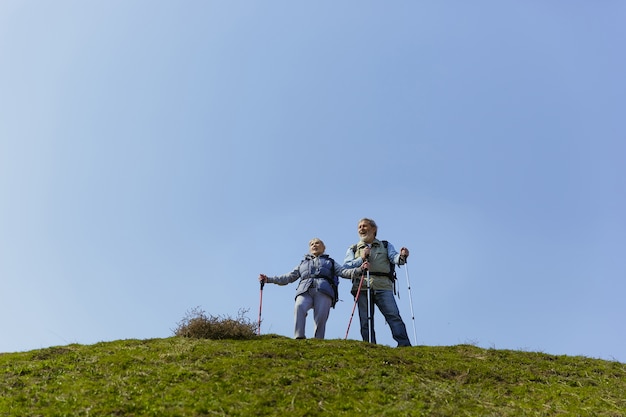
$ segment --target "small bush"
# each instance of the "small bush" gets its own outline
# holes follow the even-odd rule
[[[174,332],[176,336],[204,339],[230,339],[239,340],[250,339],[256,336],[258,327],[257,323],[252,322],[244,315],[249,311],[244,309],[240,309],[236,318],[228,316],[217,316],[207,315],[199,306],[187,311],[185,316],[178,325]]]

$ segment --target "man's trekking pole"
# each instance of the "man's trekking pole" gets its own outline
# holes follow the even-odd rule
[[[258,325],[257,331],[259,336],[261,333],[261,323],[262,307],[263,293],[263,289],[266,281],[262,280],[260,282],[260,304],[259,308]]]
[[[417,345],[417,340],[416,329],[414,313],[412,298],[411,291],[411,287],[409,278],[408,267],[408,263],[405,263],[405,270],[406,274],[409,297],[411,313],[413,325],[414,340],[414,344]]]
[[[358,288],[356,293],[354,306],[353,307],[349,322],[344,340],[346,340],[348,336],[349,331],[354,314],[357,305],[361,290],[365,274],[363,273],[361,276]]]
[[[366,271],[367,279],[367,287],[368,309],[368,331],[369,331],[368,335],[370,343],[376,343],[374,334],[373,321],[372,289],[371,286],[369,266]],[[369,252],[367,252],[366,258],[366,262],[369,262]],[[367,247],[368,249],[372,247],[368,243]]]
[[[368,317],[369,339],[369,343],[375,343],[374,336],[373,320],[372,301],[372,290],[370,280],[370,273],[368,268],[367,273],[367,280],[368,312]]]

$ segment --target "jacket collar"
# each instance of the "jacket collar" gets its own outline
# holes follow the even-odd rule
[[[372,247],[381,246],[382,246],[382,244],[379,240],[375,238],[371,244]],[[364,242],[362,241],[359,241],[358,245],[357,243],[357,248],[360,249],[364,248],[368,245]]]
[[[317,257],[310,254],[306,254],[305,257],[306,260],[309,260],[317,258],[329,258],[329,255],[324,253],[318,256]]]

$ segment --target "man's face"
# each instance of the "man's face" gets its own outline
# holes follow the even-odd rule
[[[358,233],[362,241],[368,243],[372,243],[375,238],[375,234],[376,230],[366,221],[361,221],[358,225]]]
[[[325,248],[323,243],[319,240],[314,240],[310,242],[310,248],[309,250],[312,255],[317,256],[318,256],[324,253]]]

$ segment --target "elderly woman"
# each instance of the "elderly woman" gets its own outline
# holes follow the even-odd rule
[[[309,253],[295,269],[287,274],[270,277],[260,273],[259,281],[282,285],[286,285],[300,279],[296,292],[294,313],[295,317],[295,339],[305,339],[305,328],[307,312],[312,308],[314,312],[314,321],[315,325],[314,338],[324,340],[326,324],[331,306],[334,306],[337,294],[337,284],[335,277],[340,276],[344,278],[351,279],[358,277],[368,266],[367,262],[356,268],[348,269],[337,263],[325,253],[325,245],[320,239],[314,238],[309,243]]]

